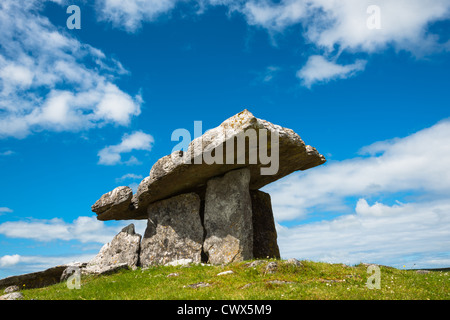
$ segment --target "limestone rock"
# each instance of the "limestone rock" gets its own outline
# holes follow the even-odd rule
[[[10,293],[0,296],[0,300],[22,300],[24,298],[22,293],[20,292],[14,292]]]
[[[8,287],[4,290],[4,293],[7,293],[5,294],[15,292],[20,290],[20,289],[17,285],[13,285]]]
[[[277,242],[277,234],[272,209],[270,194],[257,190],[253,190],[250,192],[252,204],[253,237],[253,255],[255,259],[262,258],[280,258],[279,248]]]
[[[264,273],[265,274],[272,274],[276,272],[278,268],[278,264],[275,262],[269,262],[266,266]]]
[[[134,225],[132,224],[124,228],[113,238],[111,242],[105,244],[95,258],[88,262],[86,268],[89,269],[102,268],[124,263],[125,263],[130,267],[134,267],[138,265],[139,258],[141,235],[135,233]]]
[[[65,270],[63,272],[60,278],[60,282],[66,281],[71,276],[75,273],[81,270],[81,268],[85,268],[87,265],[87,263],[75,262],[76,263],[69,264]]]
[[[8,287],[14,285],[18,286],[20,288],[26,288],[24,289],[33,288],[39,288],[58,283],[63,272],[67,267],[66,265],[60,265],[45,270],[21,275],[8,277],[0,280],[0,287]]]
[[[118,263],[111,265],[89,265],[85,268],[81,268],[81,274],[84,274],[89,275],[87,274],[104,275],[111,274],[123,269],[128,269],[129,267],[128,263],[124,262],[122,263]]]
[[[303,264],[298,260],[294,258],[291,258],[287,260],[286,259],[285,264],[292,265],[296,267],[303,267]]]
[[[251,259],[253,255],[252,207],[249,189],[250,175],[250,170],[246,168],[229,172],[222,177],[210,179],[207,184],[205,200],[204,225],[206,232],[206,238],[204,242],[204,250],[208,258],[208,262],[212,264],[221,264]]]
[[[188,193],[179,195],[171,198],[153,203],[148,208],[148,222],[146,231],[142,241],[141,248],[140,261],[143,268],[152,265],[163,265],[176,260],[190,259],[195,263],[201,263],[201,258],[203,235],[204,231],[201,223],[200,214],[200,197],[195,193]]]
[[[247,109],[224,121],[221,125],[206,132],[200,137],[190,142],[187,152],[177,151],[158,160],[153,166],[148,177],[144,178],[138,188],[137,193],[132,196],[131,205],[127,201],[119,202],[108,200],[112,196],[107,197],[97,205],[93,205],[93,211],[97,213],[98,220],[141,219],[146,219],[147,215],[146,211],[149,204],[178,194],[192,192],[205,185],[209,179],[222,175],[232,170],[247,167],[250,171],[249,189],[256,190],[295,171],[308,169],[320,165],[327,160],[314,148],[304,143],[298,134],[291,130],[254,117]],[[240,141],[245,141],[245,136],[255,144],[248,143],[238,148]],[[266,134],[267,140],[263,139]]]
[[[120,186],[109,192],[105,194],[91,207],[92,211],[105,218],[103,220],[118,219],[122,219],[122,215],[128,211],[130,206],[133,194],[132,189],[126,186]]]

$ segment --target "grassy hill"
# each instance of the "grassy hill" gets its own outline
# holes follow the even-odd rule
[[[161,266],[147,269],[123,270],[111,275],[95,276],[82,276],[81,281],[81,289],[68,289],[65,282],[44,288],[23,290],[24,299],[51,300],[104,300],[131,299],[135,300],[212,299],[266,299],[270,300],[287,299],[325,299],[329,300],[344,299],[358,300],[363,299],[404,299],[436,300],[441,299],[450,300],[450,271],[433,271],[426,273],[380,266],[380,289],[369,289],[366,285],[369,276],[366,265],[349,266],[308,261],[301,261],[302,266],[297,266],[278,260],[266,260],[262,263],[250,265],[251,261],[230,264],[225,266],[193,265],[187,267]],[[267,269],[268,262],[276,262],[277,269],[271,274]],[[217,275],[225,271],[233,271],[222,275]]]

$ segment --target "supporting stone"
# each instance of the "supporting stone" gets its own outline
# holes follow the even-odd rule
[[[197,263],[201,262],[201,258],[203,237],[203,229],[200,218],[200,197],[195,193],[182,194],[165,200],[156,202],[148,206],[148,222],[146,231],[141,244],[140,262],[142,267],[147,267],[153,265],[163,265],[176,260],[185,259],[192,259],[192,262]]]
[[[245,260],[253,258],[253,239],[252,216],[252,207],[249,189],[250,175],[250,170],[246,168],[227,172],[223,177],[219,177],[208,180],[207,185],[205,199],[204,225],[206,232],[206,238],[204,242],[204,250],[208,258],[208,262],[214,264],[224,264],[232,262]]]
[[[275,227],[275,223],[272,208],[270,194],[257,190],[250,191],[252,206],[253,236],[253,255],[255,259],[264,258],[273,258],[280,259],[280,254],[277,242],[277,233]]]

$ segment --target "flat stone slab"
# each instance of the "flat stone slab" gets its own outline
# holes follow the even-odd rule
[[[137,191],[128,203],[129,193],[120,199],[127,199],[116,202],[112,200],[106,201],[107,207],[99,205],[91,207],[93,211],[97,213],[97,220],[147,219],[147,206],[156,201],[168,198],[183,193],[193,192],[205,186],[207,181],[213,177],[220,176],[230,171],[246,167],[250,170],[250,190],[256,190],[295,171],[308,169],[322,164],[327,160],[314,148],[305,144],[298,134],[291,130],[254,117],[248,110],[245,110],[224,121],[221,125],[206,132],[200,137],[193,140],[186,151],[176,151],[158,160],[153,166],[148,177],[144,178],[140,184]],[[245,145],[240,143],[247,140]],[[115,207],[120,206],[120,211]]]

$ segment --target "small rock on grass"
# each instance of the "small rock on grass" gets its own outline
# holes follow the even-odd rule
[[[216,275],[219,276],[230,274],[232,274],[235,273],[231,270],[228,270],[228,271],[221,272]]]
[[[183,286],[183,288],[191,288],[196,289],[202,287],[206,287],[211,286],[211,284],[203,282],[198,282],[200,283],[196,283],[188,285]]]
[[[269,262],[266,267],[264,273],[265,274],[272,274],[276,272],[278,267],[278,264],[275,262]]]
[[[23,298],[23,294],[20,292],[14,292],[10,293],[0,296],[0,300],[22,300]]]
[[[298,260],[294,258],[290,258],[292,259],[289,259],[284,263],[298,267],[303,267],[303,264]]]

